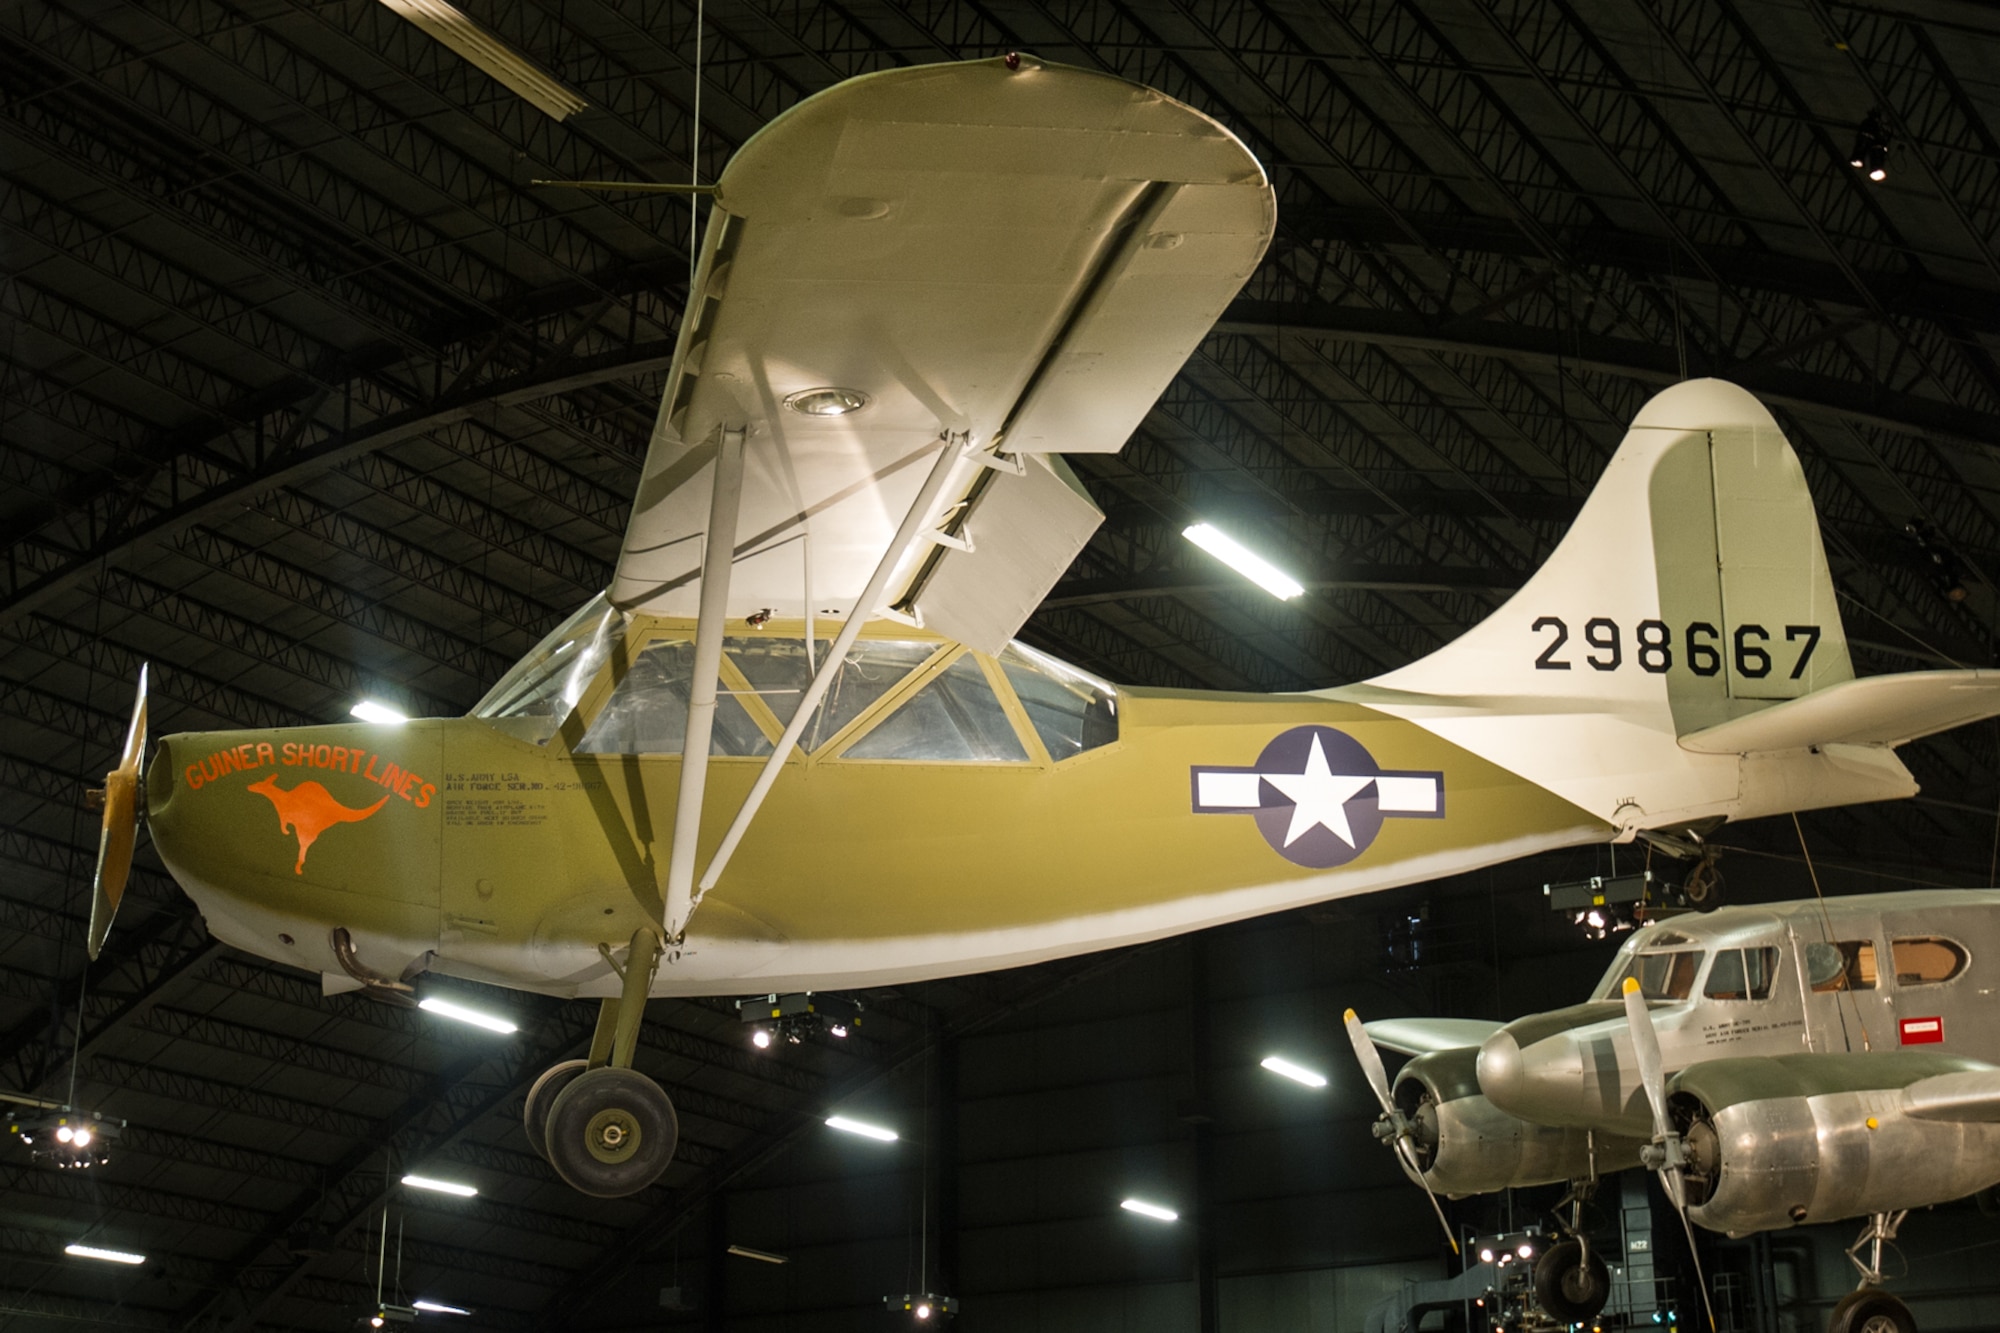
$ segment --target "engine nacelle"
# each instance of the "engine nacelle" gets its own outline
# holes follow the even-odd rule
[[[1919,1207],[1961,1198],[2000,1181],[2000,1124],[1917,1118],[1909,1113],[1902,1089],[1921,1078],[1984,1067],[1953,1056],[1895,1052],[1845,1055],[1805,1055],[1708,1061],[1693,1066],[1669,1082],[1669,1106],[1687,1138],[1689,1216],[1704,1227],[1733,1235]]]
[[[1432,1191],[1454,1198],[1504,1189],[1581,1178],[1592,1173],[1593,1144],[1587,1130],[1536,1125],[1500,1111],[1480,1092],[1476,1072],[1477,1047],[1431,1053],[1411,1060],[1398,1075],[1393,1094],[1399,1108],[1413,1119],[1415,1156]],[[1638,1141],[1599,1134],[1594,1143],[1596,1173],[1604,1174],[1638,1164]]]

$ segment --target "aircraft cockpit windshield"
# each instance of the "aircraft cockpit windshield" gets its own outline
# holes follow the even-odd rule
[[[1691,997],[1706,953],[1686,936],[1673,931],[1658,931],[1637,936],[1626,945],[1614,963],[1600,994],[1602,999],[1617,1000],[1622,997],[1625,979],[1635,978],[1645,999],[1657,1001],[1680,1001]]]
[[[621,646],[629,617],[600,594],[547,636],[502,677],[470,713],[505,732],[535,745],[545,744],[582,697],[607,659]]]

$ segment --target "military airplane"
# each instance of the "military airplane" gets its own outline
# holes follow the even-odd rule
[[[550,1070],[526,1101],[529,1139],[576,1188],[616,1197],[656,1179],[676,1142],[671,1099],[631,1067],[645,997],[876,986],[1074,955],[1582,843],[1652,837],[1673,848],[1722,819],[1912,794],[1894,744],[2000,711],[1995,678],[1966,670],[1854,680],[1809,495],[1783,433],[1753,396],[1717,380],[1672,387],[1644,408],[1569,535],[1528,587],[1454,645],[1378,680],[1271,697],[1117,687],[1013,639],[1103,518],[1061,455],[1117,451],[1258,264],[1274,229],[1275,195],[1258,162],[1226,128],[1161,93],[1098,73],[1012,57],[867,74],[796,104],[748,141],[716,182],[692,293],[612,585],[523,659],[465,718],[168,736],[146,762],[143,692],[124,758],[107,780],[90,948],[109,930],[141,814],[162,859],[224,943],[387,997],[436,975],[603,1002],[590,1056]]]
[[[2000,1182],[2000,1031],[1988,1012],[2000,977],[2000,890],[1929,890],[1739,907],[1660,918],[1629,935],[1588,1002],[1503,1023],[1448,1019],[1359,1020],[1349,1011],[1348,1032],[1385,1112],[1377,1130],[1425,1190],[1453,1197],[1567,1180],[1578,1203],[1602,1175],[1642,1165],[1660,1173],[1668,1196],[1689,1222],[1731,1235],[1860,1217],[1868,1221],[1849,1253],[1862,1282],[1834,1308],[1830,1333],[1915,1333],[1909,1308],[1882,1288],[1881,1252],[1909,1210],[1964,1198]],[[1542,1254],[1535,1275],[1543,1307],[1560,1322],[1590,1322],[1609,1296],[1608,1275],[1572,1213],[1572,1237]],[[1377,1046],[1413,1056],[1390,1085]]]

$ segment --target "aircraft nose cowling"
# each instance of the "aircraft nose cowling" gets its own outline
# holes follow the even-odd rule
[[[1520,1093],[1522,1084],[1522,1051],[1513,1034],[1504,1027],[1487,1038],[1481,1045],[1476,1060],[1476,1074],[1480,1090],[1495,1106],[1513,1113],[1512,1108]]]
[[[1482,1043],[1476,1066],[1481,1092],[1498,1108],[1520,1118],[1546,1125],[1588,1125],[1600,1075],[1596,1047],[1608,1021],[1623,1015],[1620,1007],[1597,1002],[1522,1018],[1506,1025]]]

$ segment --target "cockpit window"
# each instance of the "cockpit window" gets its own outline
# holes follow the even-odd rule
[[[979,762],[1026,762],[1029,757],[1004,709],[976,659],[968,653],[933,678],[839,756],[843,759]]]
[[[1686,1000],[1691,994],[1705,953],[1699,950],[1679,950],[1668,952],[1649,952],[1635,955],[1624,970],[1615,977],[1604,999],[1622,999],[1624,981],[1628,978],[1637,978],[1642,996],[1649,1000],[1670,1001]]]
[[[800,747],[810,753],[839,732],[939,649],[935,642],[873,639],[856,639],[829,688],[819,710],[802,733]],[[757,637],[726,638],[725,651],[781,725],[789,725],[814,674],[807,661],[804,639]],[[815,640],[811,663],[823,666],[830,641]]]
[[[1936,984],[1951,980],[1964,971],[1970,960],[1966,950],[1954,942],[1937,937],[1893,938],[1891,945],[1893,968],[1898,985]]]
[[[1805,948],[1806,969],[1811,990],[1819,993],[1874,989],[1877,983],[1875,947],[1872,941],[1845,941],[1830,943],[1807,943]]]
[[[514,666],[472,710],[471,715],[486,720],[497,728],[533,744],[545,744],[575,706],[607,658],[622,645],[627,617],[600,594],[552,633]]]
[[[663,640],[646,645],[574,750],[583,754],[681,754],[684,748],[690,683],[693,675],[694,644],[685,641]],[[718,756],[752,756],[772,753],[772,743],[733,695],[718,696],[709,753]]]
[[[1718,1000],[1763,1000],[1769,997],[1778,964],[1779,952],[1775,947],[1731,949],[1718,952],[1710,969],[1704,989],[1705,997]]]
[[[1118,739],[1117,695],[1107,685],[1052,658],[1014,642],[1001,652],[1000,664],[1050,757],[1057,762]]]

